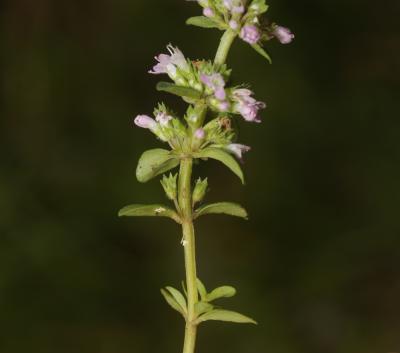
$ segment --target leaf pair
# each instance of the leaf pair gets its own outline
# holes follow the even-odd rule
[[[139,182],[146,182],[158,175],[166,172],[178,166],[180,162],[179,157],[171,151],[157,148],[146,151],[140,157],[136,171],[136,176]],[[196,153],[192,153],[194,158],[205,159],[211,158],[219,161],[229,168],[233,173],[239,177],[244,185],[244,175],[239,164],[229,153],[222,149],[213,147],[208,147]]]
[[[254,320],[242,314],[233,311],[216,308],[210,303],[215,300],[221,298],[228,298],[234,296],[236,293],[236,289],[230,286],[223,286],[216,288],[209,293],[208,293],[203,283],[197,278],[197,286],[201,299],[196,305],[196,310],[197,316],[196,323],[199,324],[203,322],[212,320],[239,323],[249,323],[258,324]]]

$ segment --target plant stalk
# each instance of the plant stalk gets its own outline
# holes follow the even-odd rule
[[[193,222],[192,211],[192,170],[193,162],[192,158],[183,158],[180,163],[180,167],[178,185],[178,201],[182,222],[183,241],[186,277],[187,297],[187,314],[183,353],[194,353],[196,340],[197,326],[194,322],[196,321],[195,305],[198,301],[196,265],[195,248],[195,236]],[[232,44],[237,34],[229,29],[222,36],[216,55],[214,62],[216,66],[220,66],[224,64]],[[206,106],[203,115],[206,116]]]

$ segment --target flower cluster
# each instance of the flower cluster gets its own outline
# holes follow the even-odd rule
[[[272,25],[263,27],[261,16],[269,10],[264,0],[251,0],[248,5],[242,0],[196,0],[203,9],[203,15],[211,21],[215,22],[215,27],[225,30],[229,28],[238,33],[241,39],[251,45],[259,44],[262,41],[266,41],[275,38],[282,44],[288,44],[294,39],[294,35],[285,27],[279,26],[274,23]]]
[[[193,61],[187,59],[180,49],[169,44],[166,52],[155,56],[156,63],[149,72],[156,75],[165,74],[173,81],[177,88],[191,89],[199,95],[196,99],[181,94],[187,102],[191,103],[185,116],[187,127],[170,111],[161,103],[154,113],[155,118],[145,115],[138,115],[134,121],[137,126],[148,129],[152,132],[161,140],[168,143],[175,150],[199,150],[208,146],[215,146],[226,150],[235,155],[238,159],[242,159],[242,154],[251,148],[241,144],[234,143],[235,133],[231,126],[232,115],[241,115],[245,121],[260,123],[260,110],[265,108],[266,104],[255,99],[252,91],[248,88],[228,86],[231,71],[224,65],[215,65],[211,62],[203,60]],[[269,9],[264,0],[252,0],[247,4],[241,0],[196,0],[203,9],[203,14],[207,21],[207,26],[214,22],[217,28],[230,30],[246,42],[257,47],[257,51],[264,50],[257,44],[263,40],[275,38],[281,43],[286,44],[291,42],[295,36],[287,28],[274,24],[267,27],[261,27],[260,16]],[[203,106],[207,106],[216,117],[204,125]]]

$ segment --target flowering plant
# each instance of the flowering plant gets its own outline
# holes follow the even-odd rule
[[[183,120],[161,102],[154,111],[154,118],[147,115],[138,115],[134,120],[135,125],[149,130],[160,140],[168,144],[170,149],[152,149],[143,153],[139,160],[136,175],[139,182],[146,182],[163,173],[161,184],[168,199],[173,203],[173,207],[160,204],[149,205],[135,204],[127,206],[120,210],[119,216],[157,216],[170,218],[182,226],[186,277],[182,292],[170,286],[163,288],[161,292],[168,304],[182,315],[186,323],[183,353],[194,353],[197,328],[200,323],[210,320],[228,321],[239,323],[257,323],[252,319],[239,313],[224,309],[214,304],[214,300],[235,296],[236,290],[230,286],[221,286],[209,292],[197,276],[195,253],[195,236],[193,223],[197,218],[209,214],[226,214],[247,219],[247,211],[237,203],[223,202],[199,205],[204,199],[208,186],[208,179],[199,179],[192,184],[192,169],[194,160],[214,159],[220,161],[244,182],[244,176],[238,160],[242,161],[244,152],[250,151],[250,147],[236,142],[236,132],[231,123],[239,115],[247,122],[261,123],[260,110],[266,108],[266,104],[255,99],[252,91],[244,85],[230,86],[229,82],[231,71],[225,63],[231,46],[235,38],[239,37],[270,62],[270,57],[261,44],[274,38],[284,44],[290,43],[294,37],[290,30],[274,23],[268,23],[261,17],[269,10],[264,0],[196,0],[203,9],[203,16],[188,18],[187,24],[205,28],[214,28],[224,31],[214,61],[201,60],[197,61],[188,60],[179,49],[169,44],[166,53],[155,56],[156,63],[149,73],[156,75],[167,75],[172,82],[159,82],[156,89],[182,97],[189,105]],[[163,174],[179,166],[179,173],[167,175]]]

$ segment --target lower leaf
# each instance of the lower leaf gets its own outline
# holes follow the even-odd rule
[[[221,321],[239,323],[248,323],[257,324],[257,322],[250,318],[237,312],[219,309],[218,309],[207,312],[199,317],[196,321],[198,323],[211,320],[217,321]]]

